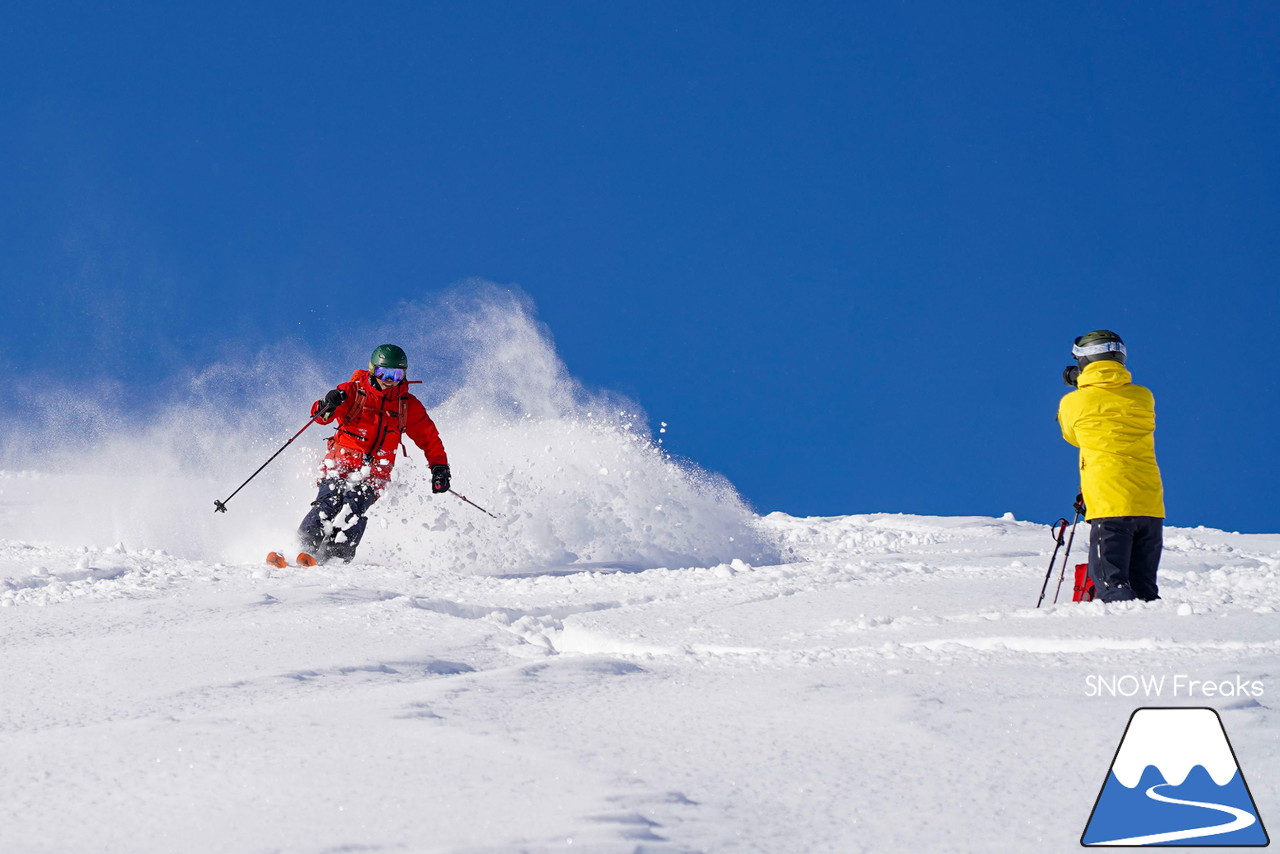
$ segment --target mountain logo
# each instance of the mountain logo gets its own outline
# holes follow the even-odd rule
[[[1270,841],[1218,714],[1212,708],[1139,708],[1132,714],[1081,839],[1082,846],[1221,846],[1264,847]]]

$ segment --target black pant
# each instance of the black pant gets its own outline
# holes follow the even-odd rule
[[[350,563],[354,556],[368,521],[365,514],[378,497],[378,491],[366,483],[351,483],[339,477],[330,477],[321,482],[318,495],[300,526],[298,533],[301,548],[322,563],[330,558],[338,558]]]
[[[1159,599],[1156,577],[1163,546],[1163,519],[1155,517],[1126,516],[1096,518],[1090,521],[1091,526],[1088,571],[1096,587],[1098,599],[1108,602],[1141,599],[1147,601]]]

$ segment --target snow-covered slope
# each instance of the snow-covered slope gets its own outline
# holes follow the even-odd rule
[[[642,569],[600,562],[511,573],[474,573],[407,559],[278,571],[255,562],[208,562],[135,546],[102,549],[6,539],[0,548],[0,849],[7,851],[974,851],[1073,851],[1132,708],[1141,705],[1211,705],[1220,710],[1264,820],[1280,806],[1280,756],[1274,700],[1280,584],[1280,537],[1171,529],[1162,576],[1164,600],[1150,604],[1034,606],[1052,545],[1046,526],[1004,519],[882,515],[802,519],[772,513],[754,524],[786,561]],[[1197,679],[1261,681],[1261,697],[1172,697],[1090,697],[1090,676],[1187,674]],[[25,479],[0,480],[10,501]]]
[[[113,389],[67,389],[48,410],[0,419],[0,852],[642,852],[1073,851],[1130,714],[1137,705],[1212,705],[1220,711],[1264,820],[1280,808],[1277,686],[1280,537],[1169,529],[1159,603],[1034,606],[1053,544],[1047,526],[1005,519],[879,515],[805,519],[752,513],[728,482],[668,456],[632,403],[579,387],[524,303],[482,288],[459,304],[398,311],[404,327],[375,336],[404,343],[449,450],[457,489],[501,515],[494,520],[450,496],[431,496],[421,456],[411,453],[376,507],[357,564],[277,571],[261,562],[269,549],[287,550],[310,499],[324,431],[311,429],[217,516],[212,507],[300,427],[312,399],[354,366],[320,366],[284,348],[200,371],[172,402],[141,413],[112,408]],[[1190,681],[1264,686],[1228,696],[1173,692]],[[1161,696],[1123,696],[1142,679],[1163,679]]]

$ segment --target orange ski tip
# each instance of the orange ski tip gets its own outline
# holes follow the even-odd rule
[[[286,568],[288,564],[286,558],[282,555],[273,551],[268,554],[266,558],[266,562],[279,568]]]
[[[299,566],[313,567],[317,565],[316,559],[308,553],[303,552],[298,554],[296,561]]]

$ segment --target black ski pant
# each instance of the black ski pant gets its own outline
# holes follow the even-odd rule
[[[300,526],[298,533],[301,549],[322,562],[334,557],[349,563],[353,558],[367,525],[367,511],[378,498],[378,491],[366,482],[351,483],[340,477],[330,477],[321,481],[318,495]]]
[[[1140,599],[1147,601],[1158,599],[1157,572],[1163,545],[1163,519],[1155,517],[1124,516],[1096,518],[1090,521],[1091,528],[1089,549],[1088,572],[1096,587],[1098,598],[1106,602]]]

